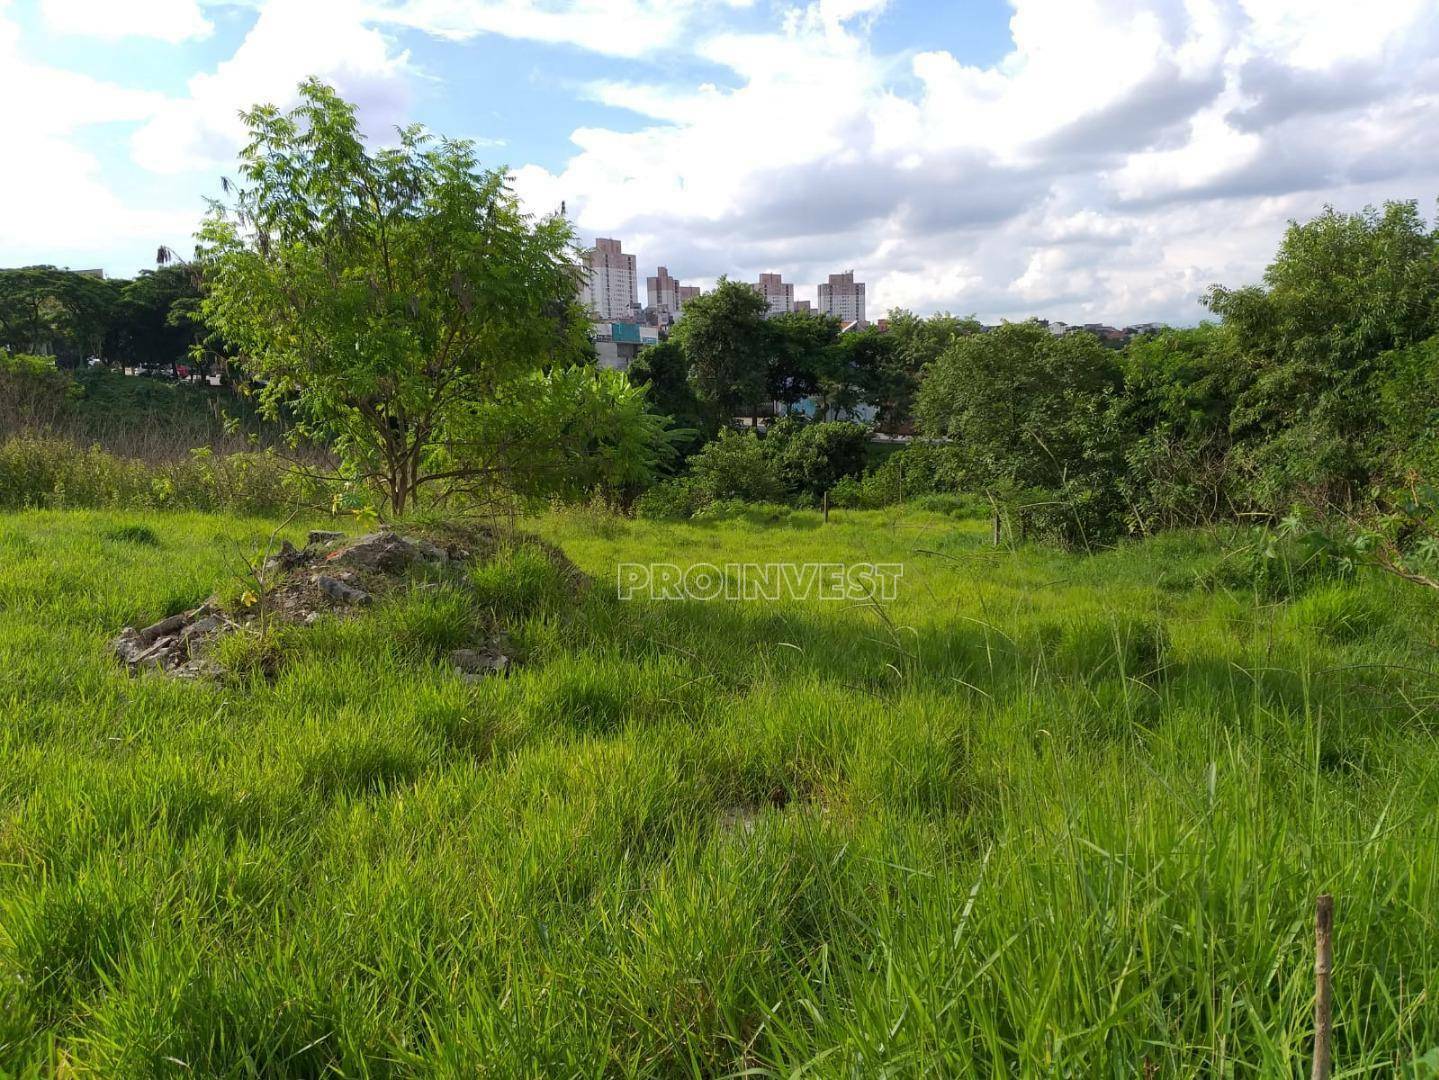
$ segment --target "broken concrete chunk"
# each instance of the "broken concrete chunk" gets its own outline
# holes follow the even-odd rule
[[[137,632],[138,636],[145,644],[149,644],[164,636],[174,634],[184,627],[189,617],[187,613],[180,613],[161,620]]]
[[[264,565],[265,571],[272,572],[279,570],[290,570],[302,564],[306,558],[305,553],[298,549],[289,540],[282,540],[280,550],[274,555],[265,560]]]
[[[476,681],[490,675],[503,674],[510,666],[510,658],[496,648],[491,647],[483,650],[471,649],[461,649],[453,651],[450,655],[450,661],[466,681]]]
[[[307,546],[327,545],[343,540],[345,536],[344,532],[325,530],[310,530],[307,536]]]
[[[322,575],[314,579],[314,584],[329,596],[344,603],[356,605],[365,605],[370,603],[372,599],[371,595],[362,589],[349,585],[332,577]]]

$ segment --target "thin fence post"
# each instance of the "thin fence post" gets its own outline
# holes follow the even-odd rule
[[[993,541],[993,545],[997,547],[1001,544],[1002,536],[1002,519],[999,511],[996,507],[993,512],[992,525]]]
[[[1332,1000],[1331,978],[1332,964],[1333,897],[1326,893],[1317,898],[1315,923],[1316,943],[1315,966],[1315,1036],[1312,1074],[1312,1080],[1329,1080],[1331,1064]]]
[[[823,494],[822,499],[823,519],[826,524],[829,520],[829,494],[827,490]]]

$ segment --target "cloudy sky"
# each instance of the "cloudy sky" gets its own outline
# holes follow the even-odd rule
[[[1431,0],[641,0],[0,0],[0,266],[46,262],[127,275],[148,264],[158,243],[183,248],[242,137],[236,111],[258,101],[286,102],[300,78],[317,73],[358,103],[375,140],[411,119],[479,143],[486,162],[511,168],[517,189],[536,212],[566,204],[583,238],[618,236],[647,273],[662,262],[686,282],[780,270],[805,298],[829,272],[853,268],[869,284],[871,313],[893,306],[1012,318],[1035,314],[1071,321],[1197,321],[1204,287],[1255,280],[1289,219],[1403,197],[1432,212],[1439,181],[1439,4]]]

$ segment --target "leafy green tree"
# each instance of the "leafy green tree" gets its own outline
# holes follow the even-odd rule
[[[899,392],[894,361],[894,340],[873,327],[863,330],[842,334],[836,343],[827,350],[817,383],[818,415],[821,419],[850,417],[863,405],[879,405],[890,400]]]
[[[1242,346],[1254,376],[1235,403],[1232,425],[1240,451],[1255,477],[1255,497],[1264,505],[1278,505],[1293,497],[1344,503],[1361,496],[1378,463],[1382,353],[1411,346],[1439,332],[1439,241],[1412,202],[1393,202],[1352,215],[1329,209],[1309,223],[1292,223],[1261,285],[1233,290],[1215,286],[1205,299]]]
[[[690,380],[701,400],[714,405],[726,421],[748,411],[757,422],[760,403],[767,400],[771,339],[764,317],[768,307],[763,297],[748,285],[721,278],[715,289],[687,303],[683,315],[672,335],[688,363]]]
[[[571,229],[560,216],[534,221],[523,214],[502,172],[481,170],[469,142],[433,139],[417,126],[400,130],[396,146],[370,153],[359,132],[354,109],[326,85],[312,79],[301,86],[301,104],[287,113],[266,104],[245,114],[251,137],[241,153],[241,183],[213,205],[197,249],[208,287],[203,316],[235,347],[247,369],[264,384],[260,400],[272,416],[288,405],[301,435],[335,448],[351,475],[375,483],[392,512],[402,514],[432,485],[467,478],[490,463],[489,448],[465,441],[476,436],[468,413],[514,379],[583,353],[586,329],[578,308]]]
[[[192,316],[197,311],[202,295],[198,275],[191,266],[175,264],[141,272],[135,279],[124,284],[109,327],[110,352],[113,357],[137,366],[175,368],[190,361],[191,348],[203,334],[201,326]]]
[[[1439,335],[1381,355],[1380,415],[1383,431],[1380,449],[1385,459],[1385,470],[1391,481],[1404,487],[1412,487],[1421,480],[1439,477]]]
[[[727,428],[721,431],[718,439],[708,444],[690,460],[691,474],[695,484],[707,500],[738,499],[763,502],[784,498],[785,490],[774,456],[759,437],[752,432],[740,432]]]
[[[829,358],[829,352],[839,340],[840,323],[830,315],[802,311],[776,315],[765,322],[770,337],[769,356],[770,360],[766,380],[770,399],[791,406],[816,393]]]
[[[1109,404],[1122,383],[1117,357],[1090,335],[1053,336],[1045,326],[1032,322],[1005,324],[987,333],[958,338],[930,368],[918,398],[917,413],[927,434],[955,441],[969,483],[997,499],[1016,499],[1025,509],[1025,519],[1066,542],[1092,543],[1121,529],[1123,516],[1117,481],[1122,462]]]
[[[922,318],[905,309],[892,309],[888,314],[890,351],[886,358],[885,381],[876,419],[879,429],[893,432],[909,428],[913,424],[915,399],[926,367],[938,359],[956,339],[982,332],[982,326],[973,316],[961,318],[945,313]]]
[[[1172,329],[1131,342],[1121,356],[1125,388],[1113,405],[1115,424],[1125,440],[1126,472],[1122,484],[1140,530],[1210,522],[1247,509],[1244,479],[1232,457],[1231,419],[1236,399],[1247,389],[1251,375],[1230,329],[1213,324],[1187,329]]]
[[[103,353],[106,336],[119,296],[119,283],[49,266],[0,270],[0,347],[14,352],[55,356],[62,365],[73,366],[85,358]]]
[[[649,346],[642,350],[626,371],[632,383],[648,387],[648,403],[653,411],[671,418],[679,431],[689,433],[679,435],[676,447],[681,457],[686,457],[715,436],[722,420],[715,409],[700,400],[689,380],[688,365],[683,352],[677,342],[670,340]]]

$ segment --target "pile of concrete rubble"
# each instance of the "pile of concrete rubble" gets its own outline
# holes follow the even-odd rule
[[[413,574],[426,568],[439,569],[472,558],[478,545],[494,548],[494,536],[481,532],[468,536],[465,543],[439,543],[386,529],[352,539],[339,532],[312,530],[303,549],[286,541],[262,564],[248,602],[227,610],[215,596],[195,609],[172,615],[142,628],[126,627],[112,643],[115,656],[133,672],[153,670],[184,679],[223,676],[223,669],[211,656],[211,646],[225,634],[256,631],[262,619],[285,624],[309,625],[325,615],[344,617],[370,605],[378,595],[406,586]],[[512,661],[502,635],[451,653],[450,662],[462,678],[477,679],[506,672]]]

